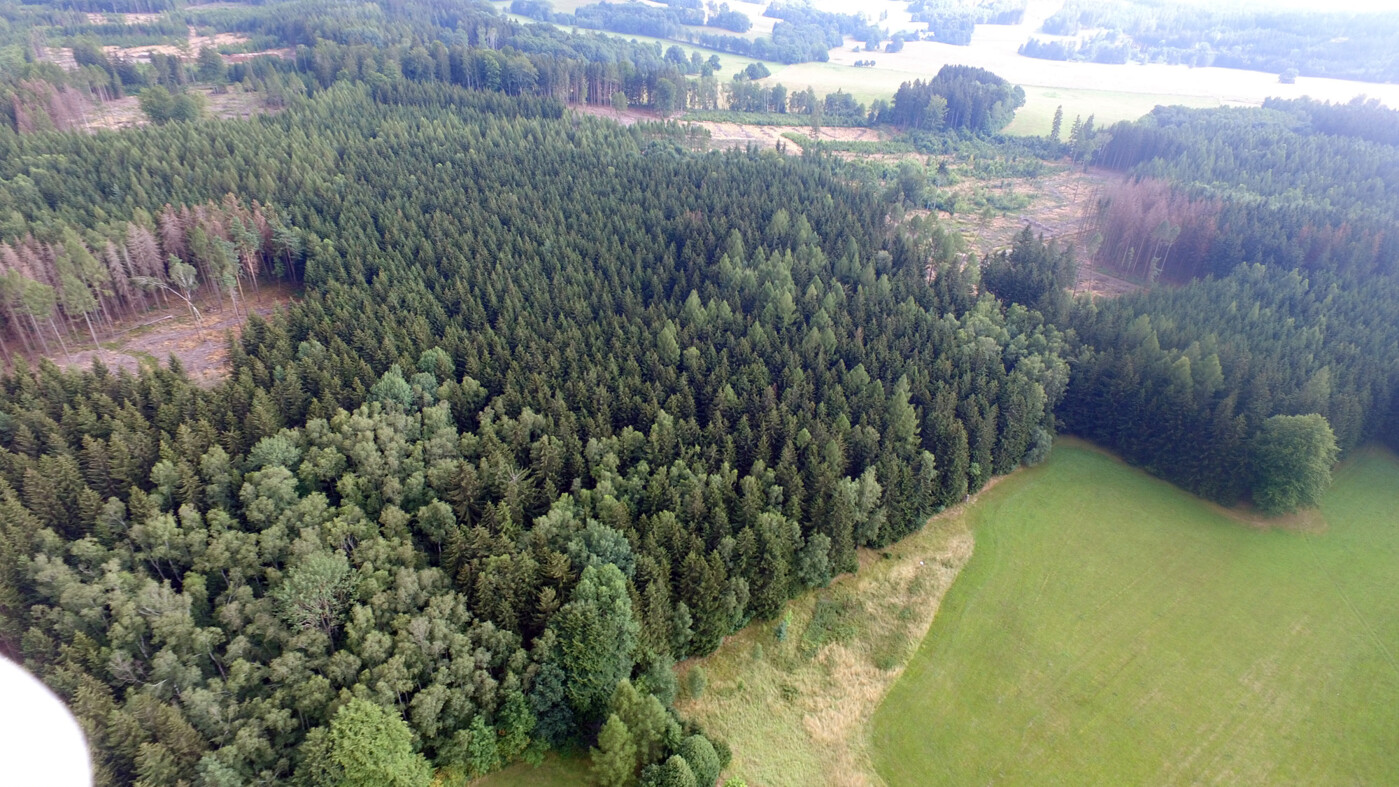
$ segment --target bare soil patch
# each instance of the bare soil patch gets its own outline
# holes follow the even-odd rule
[[[187,42],[180,45],[151,45],[125,48],[112,46],[104,47],[104,51],[110,56],[136,60],[149,61],[151,53],[157,53],[176,56],[186,59],[194,59],[203,48],[218,49],[225,46],[236,46],[247,43],[250,39],[239,34],[229,33],[219,33],[209,36],[200,35],[194,27],[190,27]]]
[[[247,316],[252,312],[266,318],[295,298],[296,288],[283,284],[264,284],[257,293],[249,289],[237,315],[225,302],[221,310],[217,302],[198,303],[203,317],[202,325],[197,323],[183,304],[172,301],[170,306],[153,309],[138,318],[118,325],[118,334],[109,337],[98,334],[104,348],[100,352],[87,345],[80,350],[77,343],[85,338],[85,334],[75,334],[69,340],[69,348],[74,351],[66,356],[55,356],[51,359],[62,368],[89,369],[95,357],[99,357],[107,367],[114,370],[123,368],[135,373],[144,365],[165,364],[172,355],[178,358],[188,376],[198,384],[209,386],[227,377],[229,339],[237,337]]]
[[[1035,233],[1073,249],[1078,268],[1074,291],[1099,296],[1114,297],[1141,289],[1141,284],[1127,280],[1108,268],[1092,263],[1088,254],[1091,212],[1102,190],[1119,176],[1106,170],[1065,167],[1039,178],[1010,180],[1009,191],[1029,197],[1028,206],[1022,210],[997,214],[987,219],[975,214],[952,216],[944,212],[938,218],[951,221],[961,227],[977,257],[1009,248],[1015,237],[1028,225]],[[954,191],[968,192],[988,186],[987,182],[968,179],[954,187]]]
[[[219,33],[209,36],[201,35],[192,25],[188,30],[188,39],[179,45],[164,44],[130,47],[104,46],[103,50],[109,58],[118,58],[136,61],[149,62],[151,53],[171,55],[188,60],[196,59],[201,49],[239,46],[251,40],[245,36],[233,33]],[[45,57],[65,70],[76,70],[77,65],[73,57],[71,48],[45,47]],[[144,15],[158,18],[160,15]],[[126,19],[127,24],[136,23]]]
[[[580,114],[608,119],[626,126],[630,126],[637,122],[658,122],[664,120],[660,115],[649,110],[634,107],[630,107],[620,112],[609,106],[580,103],[576,103],[567,105],[572,109]]]
[[[656,122],[671,120],[704,128],[710,132],[710,143],[713,148],[742,148],[751,144],[763,148],[781,149],[792,154],[802,154],[802,149],[798,144],[782,136],[787,133],[797,133],[823,141],[859,141],[878,142],[885,138],[880,130],[860,127],[823,127],[814,134],[809,126],[767,125],[709,121],[689,121],[682,115],[667,118],[648,110],[630,107],[620,112],[610,107],[590,104],[574,104],[570,107],[581,114],[609,119],[626,126],[639,122]]]
[[[271,56],[286,60],[292,60],[295,56],[294,50],[290,48],[280,48],[276,49],[269,49],[252,52],[232,54],[224,56],[225,61],[231,63],[238,63],[247,62],[262,56]]]
[[[87,20],[91,24],[116,24],[131,25],[156,22],[163,16],[159,13],[86,13]]]
[[[712,146],[721,148],[734,147],[745,147],[752,144],[762,148],[776,148],[791,154],[802,154],[802,148],[795,142],[782,135],[789,133],[796,133],[822,141],[856,141],[877,142],[885,139],[879,129],[848,127],[822,127],[815,134],[809,126],[784,126],[747,124],[724,122],[700,121],[695,124],[710,130]]]
[[[84,126],[89,130],[113,130],[144,125],[149,122],[141,111],[138,96],[127,96],[122,98],[93,105]],[[262,104],[261,96],[256,93],[230,90],[220,93],[208,87],[196,87],[189,90],[205,95],[207,114],[221,119],[246,118],[267,111]]]

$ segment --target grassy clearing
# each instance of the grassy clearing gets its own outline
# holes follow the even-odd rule
[[[1324,532],[1260,530],[1082,444],[1061,444],[1046,464],[1008,479],[970,512],[978,546],[915,657],[874,716],[871,733],[873,759],[881,777],[891,785],[943,783],[1399,783],[1399,663],[1395,653],[1399,637],[1399,464],[1390,453],[1362,452],[1341,469],[1321,509]]]
[[[917,79],[927,79],[932,75],[879,68],[858,68],[851,65],[832,62],[810,62],[785,66],[780,74],[774,70],[773,76],[764,79],[763,84],[775,84],[780,82],[791,90],[803,90],[810,86],[820,95],[841,90],[854,96],[856,100],[866,104],[877,99],[890,100],[902,82]]]
[[[680,701],[677,709],[729,743],[735,755],[726,775],[741,777],[753,785],[867,784],[874,782],[866,732],[872,712],[915,650],[937,609],[939,601],[971,553],[972,542],[962,507],[936,518],[920,532],[880,553],[864,554],[859,574],[845,576],[829,587],[789,603],[785,638],[778,640],[782,620],[758,623],[729,638],[714,655],[684,663],[683,669],[704,668],[709,686],[701,696]]]
[[[1061,134],[1066,138],[1076,114],[1086,119],[1090,115],[1095,115],[1095,125],[1100,127],[1123,120],[1134,120],[1149,112],[1158,105],[1179,105],[1191,107],[1217,107],[1222,104],[1218,99],[1207,97],[1064,88],[1052,88],[1025,86],[1026,104],[1018,110],[1014,119],[1004,132],[1008,134],[1022,136],[1045,136],[1050,132],[1055,108],[1063,106],[1065,117]]]
[[[559,754],[551,752],[539,766],[519,763],[473,782],[473,787],[575,787],[591,783],[588,758],[582,753]]]
[[[1019,110],[1004,133],[1023,136],[1049,134],[1056,107],[1063,106],[1066,117],[1062,133],[1066,136],[1076,114],[1086,118],[1095,114],[1095,122],[1099,127],[1122,120],[1134,120],[1149,112],[1157,105],[1181,105],[1193,107],[1214,107],[1222,105],[1220,99],[1212,97],[1075,88],[1026,86],[1026,105]],[[930,78],[936,69],[927,72],[899,70],[891,68],[857,68],[837,62],[796,64],[785,68],[781,74],[765,79],[767,83],[782,83],[792,90],[801,90],[809,86],[822,94],[841,89],[865,104],[880,99],[891,100],[899,85],[906,81]]]

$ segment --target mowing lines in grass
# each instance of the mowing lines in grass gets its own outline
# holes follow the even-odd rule
[[[1196,499],[1083,445],[1061,445],[1046,465],[1013,477],[974,510],[977,551],[948,595],[929,635],[874,717],[873,734],[875,767],[891,785],[941,783],[1119,783],[1168,782],[1399,783],[1399,675],[1387,644],[1399,641],[1399,464],[1388,453],[1364,452],[1343,467],[1323,504],[1324,533],[1262,531],[1243,526]]]

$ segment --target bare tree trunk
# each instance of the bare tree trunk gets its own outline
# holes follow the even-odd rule
[[[22,323],[16,316],[14,310],[13,305],[7,305],[7,311],[10,323],[13,327],[28,352],[33,353],[33,345],[28,333],[23,327]]]
[[[212,282],[214,283],[214,288],[216,292],[220,311],[223,311],[224,292],[222,286],[219,286],[217,279],[205,276],[205,281]]]
[[[52,316],[50,316],[48,322],[60,345],[65,357],[72,355],[67,348],[62,336],[58,330]]]
[[[31,313],[29,314],[34,330],[35,334],[39,339],[43,348],[43,352],[46,356],[50,354],[49,348],[35,316]]]
[[[100,354],[102,348],[98,340],[94,329],[87,313],[84,313],[83,316],[90,333],[92,339],[94,343],[94,347],[97,353]]]
[[[202,328],[202,316],[201,314],[194,304],[188,290],[186,290],[184,299],[191,313],[194,317],[198,326]]]

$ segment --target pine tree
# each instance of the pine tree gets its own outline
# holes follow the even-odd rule
[[[634,781],[637,765],[637,756],[636,747],[626,726],[617,715],[613,714],[605,722],[599,734],[597,746],[591,750],[592,770],[597,783],[602,787],[625,787]]]

